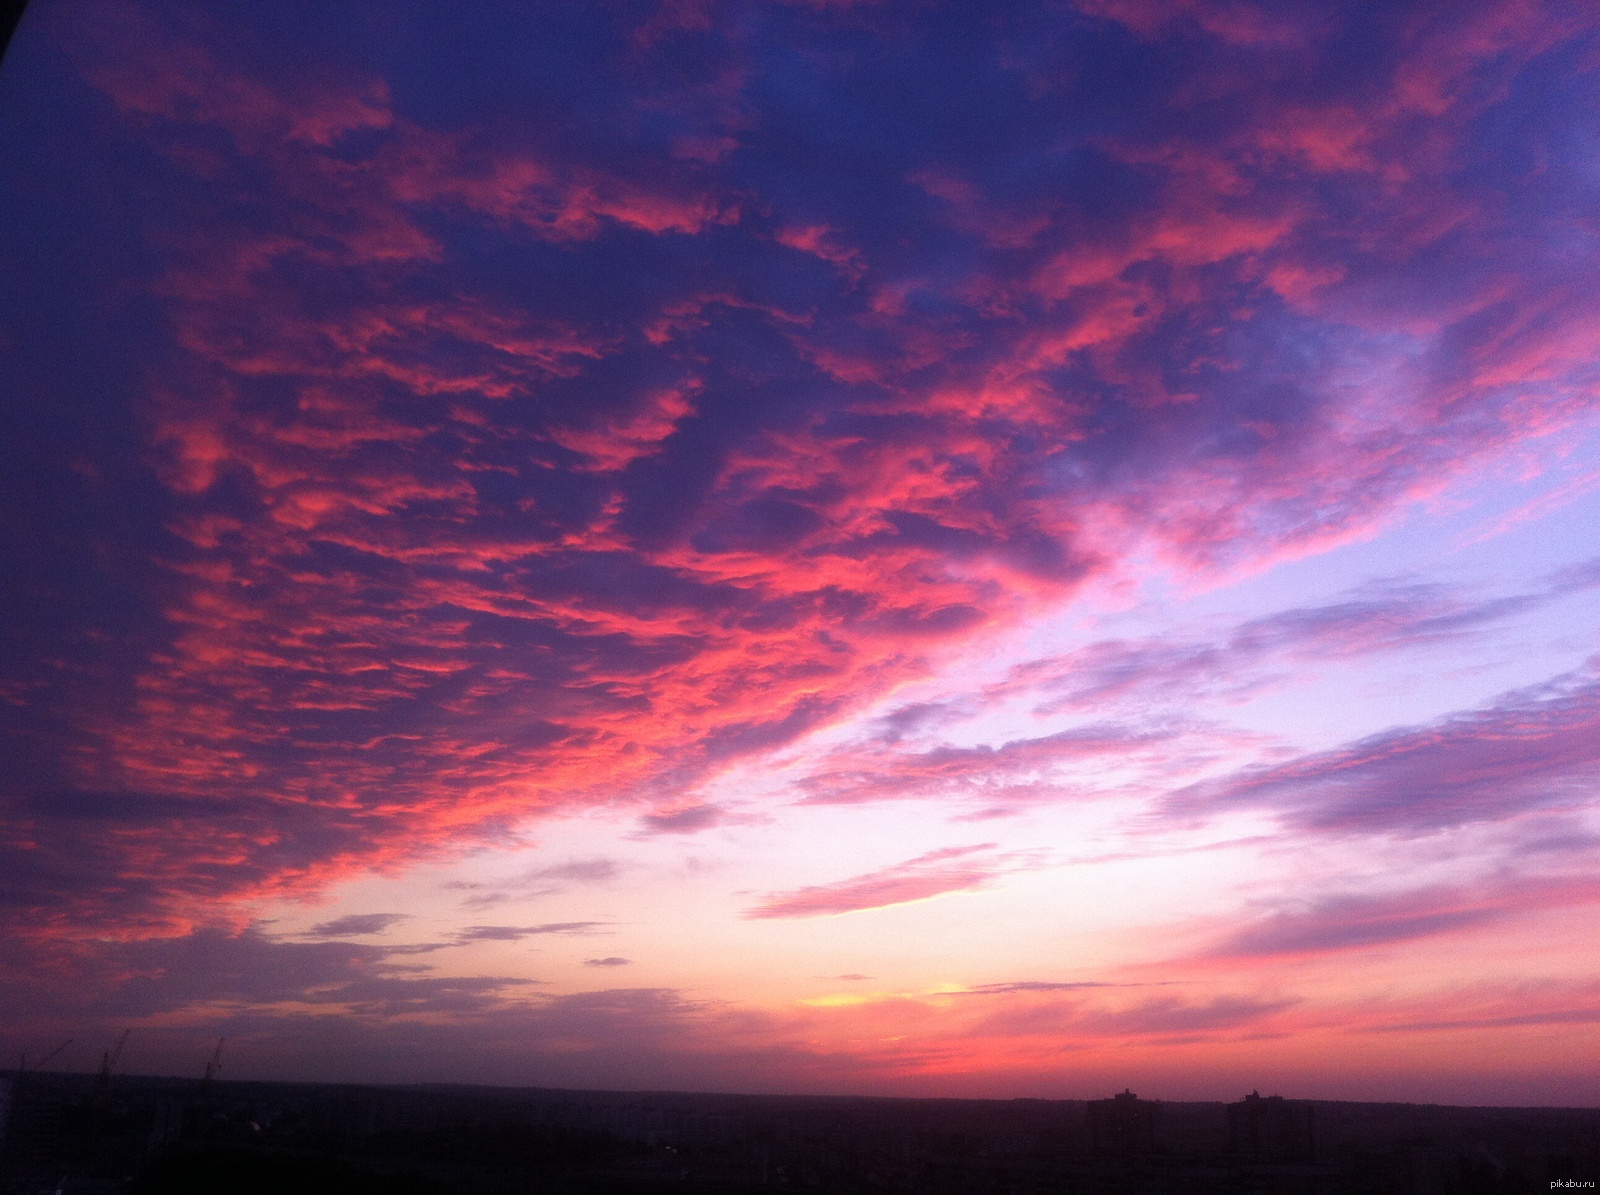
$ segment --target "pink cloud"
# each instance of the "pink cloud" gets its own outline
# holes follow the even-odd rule
[[[258,60],[207,25],[124,5],[59,18],[117,143],[134,147],[175,198],[150,293],[173,337],[137,402],[128,456],[147,462],[163,489],[152,627],[109,703],[78,719],[60,790],[94,814],[72,824],[34,808],[14,835],[30,888],[18,905],[72,933],[77,911],[132,925],[190,925],[218,903],[312,890],[352,871],[446,853],[526,817],[628,799],[667,829],[703,815],[694,787],[722,767],[846,718],[966,645],[1068,603],[1084,582],[1151,553],[1176,571],[1256,567],[1360,535],[1461,468],[1589,413],[1594,301],[1581,256],[1538,247],[1495,205],[1527,180],[1483,182],[1457,168],[1476,122],[1568,28],[1541,5],[1411,21],[1393,38],[1394,68],[1295,89],[1301,73],[1338,58],[1335,18],[1263,6],[1089,6],[1144,38],[1204,36],[1210,48],[1117,119],[1075,140],[1006,62],[996,75],[938,69],[938,78],[1017,105],[1009,140],[919,150],[909,135],[791,165],[796,114],[763,88],[756,50],[691,6],[613,40],[620,58],[583,66],[625,97],[597,127],[433,115],[374,67],[331,74],[291,54]],[[1423,594],[1407,608],[1304,611],[1304,625],[1253,624],[1225,644],[1103,643],[1059,678],[1063,702],[1134,693],[1167,666],[1201,684],[1242,660],[1367,650],[1464,632],[1473,614]],[[1063,762],[1154,757],[1171,745],[1162,728],[1108,724],[989,748],[843,752],[804,788],[809,801],[1048,787]],[[1440,791],[1408,805],[1395,761],[1428,755],[1421,737],[1243,776],[1184,799],[1277,802],[1289,817],[1423,823],[1448,814]],[[1545,735],[1434,730],[1495,774],[1491,785],[1466,765],[1458,802],[1490,808],[1535,773],[1576,783],[1586,722]],[[703,40],[716,68],[685,82],[651,56],[685,33]],[[960,882],[973,861],[911,866],[896,892]],[[1295,51],[1249,71],[1229,55]],[[119,876],[121,896],[94,891],[88,873]],[[579,85],[551,110],[599,103]],[[832,14],[838,35],[876,17]]]
[[[1013,740],[994,746],[958,747],[945,745],[917,752],[898,745],[872,743],[835,752],[797,783],[806,804],[848,804],[873,800],[970,796],[1003,803],[1009,799],[1026,800],[1031,789],[1050,794],[1060,767],[1094,761],[1139,759],[1170,752],[1177,731],[1171,727],[1145,727],[1100,723],[1039,737]]]
[[[939,895],[984,887],[1002,875],[1041,865],[1040,857],[1034,852],[995,852],[994,844],[938,849],[891,867],[836,882],[770,895],[766,901],[747,910],[744,916],[761,920],[829,915],[873,909],[922,900]]]

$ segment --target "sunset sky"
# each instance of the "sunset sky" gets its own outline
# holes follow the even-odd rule
[[[225,1034],[225,1077],[868,1094],[1232,1099],[1253,1088],[1303,1097],[1485,1103],[1600,1104],[1600,12],[1592,4],[1115,0],[972,4],[661,0],[601,4],[33,0],[0,74],[0,1049],[86,1070],[129,1028],[124,1070],[195,1076]]]

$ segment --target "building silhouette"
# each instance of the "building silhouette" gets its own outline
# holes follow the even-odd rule
[[[26,1073],[0,1077],[0,1097],[11,1091],[10,1117],[0,1154],[0,1195],[143,1195],[195,1191],[432,1191],[445,1195],[500,1191],[602,1191],[619,1195],[750,1195],[759,1190],[877,1192],[889,1195],[1470,1195],[1525,1195],[1583,1183],[1600,1173],[1600,1109],[1500,1109],[1294,1101],[1254,1094],[1235,1103],[1142,1100],[1129,1091],[1098,1101],[915,1099],[493,1088],[441,1085],[394,1087],[117,1076],[107,1092],[94,1074]]]
[[[1261,1161],[1310,1161],[1315,1154],[1314,1110],[1310,1103],[1286,1100],[1280,1096],[1263,1097],[1255,1091],[1240,1101],[1229,1105],[1227,1111],[1231,1153]]]
[[[1091,1101],[1086,1105],[1092,1151],[1103,1154],[1146,1154],[1155,1152],[1160,1137],[1162,1106],[1158,1101],[1141,1100],[1129,1089],[1110,1099]]]

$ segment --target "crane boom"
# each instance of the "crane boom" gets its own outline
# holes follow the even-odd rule
[[[125,1029],[115,1048],[103,1054],[99,1082],[102,1089],[108,1086],[114,1069],[120,1059],[128,1039],[131,1033],[131,1029]]]
[[[101,1086],[106,1086],[110,1081],[110,1071],[117,1069],[117,1061],[122,1055],[122,1047],[128,1045],[128,1034],[134,1031],[130,1029],[124,1029],[115,1049],[107,1049],[106,1053],[101,1054]]]
[[[35,1064],[34,1069],[40,1069],[51,1061],[73,1043],[75,1039],[68,1038],[48,1053]],[[26,1054],[19,1054],[19,1073],[26,1071]]]
[[[117,1065],[124,1050],[131,1033],[131,1028],[123,1030],[124,1031],[109,1059],[110,1066],[113,1070]]]
[[[221,1036],[212,1055],[206,1066],[203,1083],[208,1089],[221,1065],[221,1058],[226,1038]]]
[[[67,1048],[72,1044],[75,1039],[68,1038],[42,1058],[36,1065],[41,1067],[53,1060]]]

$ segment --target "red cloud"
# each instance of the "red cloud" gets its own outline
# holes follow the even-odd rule
[[[859,145],[788,106],[816,90],[761,85],[756,52],[714,26],[715,85],[684,84],[631,29],[596,36],[633,57],[584,59],[526,122],[481,109],[444,116],[375,66],[329,71],[290,50],[257,57],[211,27],[119,6],[52,25],[98,91],[96,129],[144,174],[108,155],[108,188],[154,193],[148,246],[165,337],[126,377],[128,444],[159,482],[140,556],[150,612],[105,699],[71,710],[53,788],[14,819],[18,907],[66,932],[189,924],[217,903],[312,889],[352,870],[451,850],[523,818],[624,798],[650,806],[663,829],[698,808],[695,786],[732,760],[789,742],[930,671],[950,649],[1066,603],[1085,579],[1151,551],[1181,570],[1267,562],[1354,536],[1469,461],[1588,414],[1596,293],[1564,208],[1540,203],[1578,184],[1466,171],[1497,97],[1569,30],[1539,6],[1409,22],[1373,76],[1343,77],[1337,23],[1261,6],[1097,6],[1146,38],[1203,32],[1229,55],[1294,46],[1270,71],[1207,53],[1175,60],[1151,99],[1078,133],[997,47],[979,42],[969,71],[932,63],[942,87],[972,87],[956,109],[1012,114],[935,152],[913,125]],[[996,775],[1023,784],[1061,758],[1152,749],[1160,737],[1109,726],[1085,735],[884,759],[846,756],[812,785],[812,800],[920,793]],[[774,908],[953,890],[999,873],[978,858],[920,861]],[[1382,761],[1326,760],[1235,781],[1234,798],[1286,799],[1378,774]],[[1140,644],[1084,661],[1110,689]],[[877,99],[849,137],[897,127],[894,103]],[[1323,808],[1404,821],[1391,800]],[[797,128],[824,140],[798,155]]]

